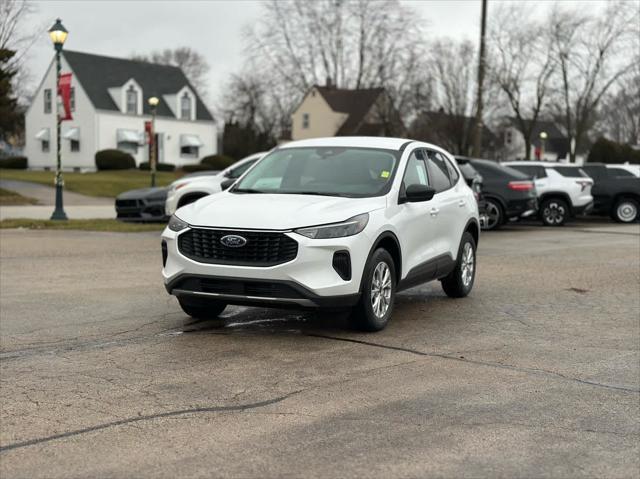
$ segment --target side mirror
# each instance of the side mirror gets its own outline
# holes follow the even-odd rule
[[[226,190],[234,184],[236,180],[232,178],[228,179],[227,179],[221,182],[220,186],[222,191]]]
[[[437,191],[433,187],[425,185],[415,184],[409,186],[406,190],[405,194],[406,202],[422,202],[431,200]]]

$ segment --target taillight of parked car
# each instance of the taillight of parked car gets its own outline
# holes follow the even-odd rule
[[[531,181],[509,181],[508,186],[511,190],[518,191],[530,191],[534,189],[534,183]]]
[[[583,191],[588,187],[592,185],[592,181],[588,180],[576,180],[576,183],[581,186],[581,191]]]

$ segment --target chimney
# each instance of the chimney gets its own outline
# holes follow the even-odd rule
[[[334,85],[333,85],[332,81],[331,76],[327,75],[326,78],[326,82],[325,84],[326,88],[333,88]]]

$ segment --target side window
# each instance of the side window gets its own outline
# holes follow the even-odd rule
[[[446,164],[451,181],[451,185],[455,185],[458,181],[460,176],[458,172],[451,162],[447,159],[446,160]]]
[[[432,151],[428,151],[427,162],[429,176],[431,180],[431,185],[435,188],[436,193],[447,190],[451,187],[451,183],[447,166],[446,159],[440,153]]]
[[[45,89],[43,93],[44,103],[44,114],[51,113],[52,109],[52,93],[51,89]]]
[[[428,186],[428,180],[427,171],[424,159],[424,154],[422,150],[414,150],[411,154],[408,160],[402,185],[405,190],[410,186],[415,184]]]
[[[227,177],[230,178],[234,179],[239,177],[251,166],[252,166],[255,161],[250,161],[233,169],[228,173]]]

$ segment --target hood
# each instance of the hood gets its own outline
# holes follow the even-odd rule
[[[229,228],[267,229],[282,230],[338,222],[348,219],[356,215],[385,207],[386,200],[385,196],[369,198],[351,198],[287,194],[238,194],[224,192],[213,194],[179,209],[176,214],[180,219],[194,226],[215,226]]]
[[[150,187],[148,188],[144,188],[132,190],[127,191],[117,196],[117,199],[137,199],[146,198],[154,196],[161,197],[164,195],[166,197],[168,188],[164,187]]]

